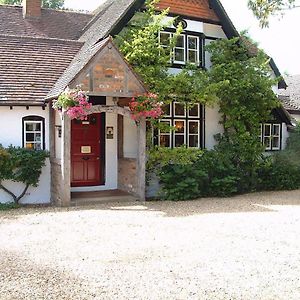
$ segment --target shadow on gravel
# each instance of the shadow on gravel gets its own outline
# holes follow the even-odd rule
[[[114,211],[119,212],[123,211],[134,212],[161,212],[167,217],[180,217],[204,214],[223,213],[268,212],[278,212],[277,206],[300,206],[300,190],[294,191],[272,192],[265,192],[242,195],[228,198],[206,198],[189,201],[177,201],[179,202],[163,201],[131,202],[106,203],[64,208],[56,207],[22,207],[21,209],[2,212],[0,210],[0,221],[6,219],[16,219],[25,215],[40,215],[45,213],[52,214],[74,212],[81,212],[90,210],[99,211]]]
[[[88,282],[76,277],[66,271],[59,271],[51,267],[42,266],[31,260],[24,257],[20,257],[20,253],[1,251],[0,262],[0,287],[1,299],[80,299],[80,295],[84,295],[88,299],[95,299],[96,295]]]

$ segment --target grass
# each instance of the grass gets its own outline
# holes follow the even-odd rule
[[[20,206],[17,204],[13,203],[1,204],[0,202],[0,211],[5,211],[14,209],[18,209]]]

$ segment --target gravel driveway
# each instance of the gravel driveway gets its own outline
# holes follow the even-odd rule
[[[64,209],[58,208],[21,209],[16,211],[0,212],[0,300],[34,299],[156,299],[241,299],[300,300],[300,191],[289,192],[253,194],[226,199],[207,199],[190,202],[152,202],[145,205],[134,203],[104,204],[93,206]]]

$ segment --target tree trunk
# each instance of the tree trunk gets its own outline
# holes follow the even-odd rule
[[[12,192],[5,187],[1,182],[0,185],[0,189],[1,189],[8,194],[13,198],[15,204],[19,204],[19,202],[25,195],[29,187],[29,185],[27,184],[24,189],[22,193],[18,196],[17,196]]]

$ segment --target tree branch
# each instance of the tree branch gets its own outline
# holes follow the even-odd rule
[[[29,184],[27,184],[24,189],[20,196],[19,197],[18,196],[16,200],[17,202],[16,203],[18,204],[20,200],[24,197],[29,187]]]
[[[2,183],[0,183],[0,189],[1,189],[12,197],[15,203],[18,204],[18,200],[16,195],[12,192],[2,185]]]
[[[4,186],[2,185],[4,184],[0,183],[0,189],[1,189],[12,197],[15,203],[15,204],[19,204],[19,202],[25,195],[30,185],[28,183],[25,187],[23,191],[20,195],[21,196],[16,196],[14,193],[9,190]]]

